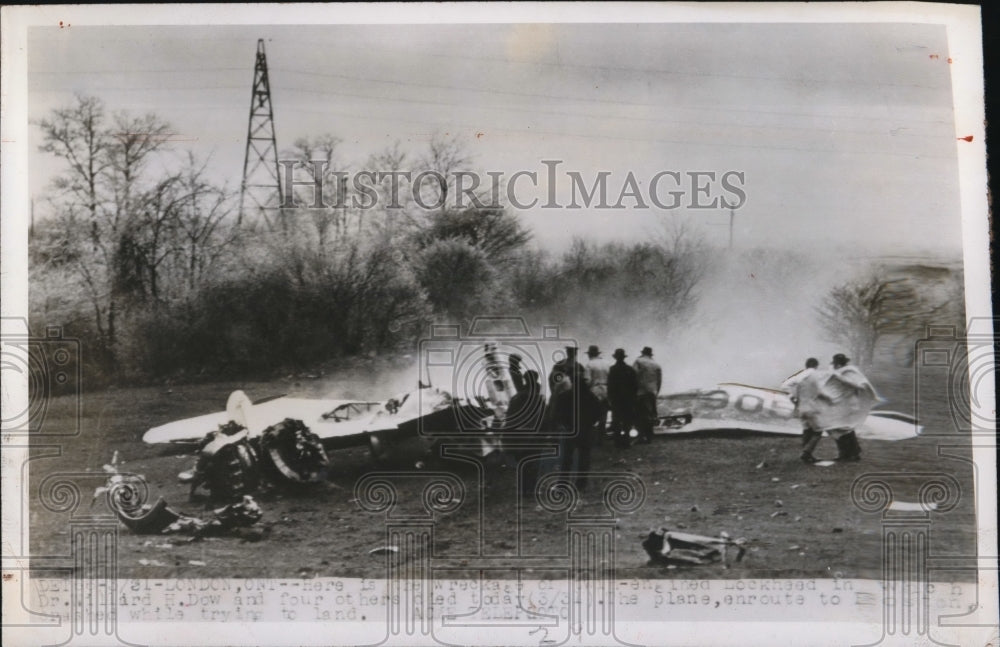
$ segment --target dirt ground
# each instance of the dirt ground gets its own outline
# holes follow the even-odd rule
[[[621,450],[606,442],[594,450],[594,472],[628,471],[640,476],[648,492],[641,508],[618,518],[615,558],[616,578],[881,577],[881,515],[862,512],[851,502],[851,483],[865,473],[942,472],[953,475],[962,486],[962,496],[953,511],[931,514],[931,556],[974,555],[976,530],[970,449],[947,449],[958,457],[938,455],[943,439],[929,436],[898,442],[863,441],[863,460],[824,468],[805,466],[799,460],[799,438],[773,435],[716,435],[657,437],[652,444]],[[118,577],[379,577],[385,575],[385,559],[368,552],[386,543],[385,516],[361,510],[353,489],[361,476],[387,466],[375,464],[365,448],[331,451],[333,467],[330,480],[306,492],[273,492],[257,497],[264,512],[261,539],[210,538],[188,544],[171,537],[137,536],[120,527]],[[253,400],[281,393],[296,395],[342,395],[337,383],[289,380],[266,383],[225,383],[118,389],[84,394],[79,436],[36,442],[36,459],[30,462],[30,546],[33,555],[69,555],[69,515],[49,511],[39,503],[39,491],[46,478],[61,472],[73,472],[83,497],[79,512],[90,513],[90,493],[105,480],[101,468],[118,450],[123,470],[143,475],[149,485],[151,500],[162,495],[175,509],[204,514],[205,504],[188,502],[187,487],[177,482],[176,474],[193,466],[193,455],[142,444],[141,435],[149,426],[221,409],[230,391],[242,387]],[[566,515],[542,511],[531,502],[518,506],[515,488],[498,484],[505,475],[492,472],[487,479],[482,531],[475,473],[467,464],[447,460],[424,468],[452,471],[466,478],[468,497],[455,511],[439,515],[434,531],[435,556],[476,555],[481,538],[485,552],[501,555],[532,554],[567,554]],[[650,530],[661,526],[684,532],[747,538],[749,549],[743,561],[726,570],[720,565],[671,568],[651,565],[639,543]],[[901,370],[896,375],[872,377],[894,411],[914,412],[912,379]],[[56,398],[46,411],[44,431],[69,431],[75,424],[75,399]],[[940,430],[951,425],[942,384],[937,407],[920,407],[927,429]],[[582,511],[600,508],[599,494],[592,488],[585,493]],[[915,482],[897,488],[901,500],[917,501]],[[818,456],[831,458],[836,451],[832,440],[823,439]],[[59,455],[42,446],[59,444]],[[410,461],[393,466],[413,471]],[[420,497],[415,490],[402,495]]]

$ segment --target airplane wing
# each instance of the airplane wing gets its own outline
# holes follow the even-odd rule
[[[281,397],[253,404],[241,390],[232,393],[224,411],[171,422],[149,429],[143,436],[143,441],[149,444],[172,443],[197,443],[209,432],[230,421],[236,422],[247,429],[251,437],[261,434],[268,427],[288,418],[300,420],[325,444],[343,446],[367,444],[369,435],[374,433],[416,435],[422,431],[421,422],[427,431],[444,432],[457,429],[456,406],[474,417],[486,416],[489,411],[453,399],[447,392],[431,388],[401,394],[384,401],[369,401]]]
[[[661,434],[687,433],[705,431],[737,430],[801,436],[801,422],[795,413],[795,407],[788,394],[780,390],[733,383],[723,383],[712,389],[701,389],[661,396],[658,400],[659,424],[654,432]],[[923,429],[912,416],[891,411],[871,411],[857,427],[858,437],[879,440],[900,440],[917,437]]]
[[[204,415],[171,422],[151,428],[145,432],[142,439],[146,444],[180,443],[194,443],[199,441],[209,432],[230,421],[226,411],[222,411]]]
[[[197,443],[208,433],[233,420],[248,428],[252,435],[259,434],[267,427],[288,418],[301,420],[322,439],[341,436],[363,435],[363,422],[371,417],[375,408],[383,403],[350,400],[316,399],[281,397],[257,404],[252,404],[242,391],[235,391],[227,403],[227,410],[171,422],[149,429],[143,436],[143,441],[148,444],[175,443]]]

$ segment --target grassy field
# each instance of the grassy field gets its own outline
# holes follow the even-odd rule
[[[863,461],[818,468],[799,463],[799,441],[796,437],[755,435],[657,437],[652,444],[620,450],[607,443],[595,449],[593,471],[628,471],[640,476],[648,493],[642,508],[618,519],[615,568],[617,577],[862,577],[881,578],[881,515],[862,512],[851,502],[850,489],[856,478],[867,473],[943,472],[958,478],[963,494],[954,510],[932,514],[930,555],[974,555],[976,530],[971,449],[949,449],[960,458],[939,456],[939,446],[963,440],[961,432],[944,439],[929,435],[901,442],[863,441]],[[354,484],[366,473],[378,469],[364,448],[332,452],[333,469],[329,481],[305,493],[270,493],[257,498],[264,512],[262,540],[250,542],[232,538],[213,538],[187,544],[174,537],[136,536],[121,527],[119,543],[120,577],[224,577],[383,576],[385,560],[368,552],[386,542],[384,517],[361,510],[354,498]],[[143,474],[153,499],[162,495],[176,509],[203,514],[205,505],[187,501],[187,487],[177,482],[176,473],[191,467],[193,456],[142,444],[141,434],[152,425],[221,409],[230,391],[241,387],[254,399],[281,393],[300,395],[342,394],[347,384],[357,385],[356,375],[324,382],[222,383],[108,390],[84,395],[80,435],[59,441],[60,455],[39,458],[30,463],[30,546],[33,554],[69,554],[69,515],[49,511],[39,503],[39,488],[48,476],[71,471],[83,494],[81,511],[87,513],[91,491],[104,480],[101,468],[118,450],[124,471]],[[486,551],[495,554],[566,554],[566,518],[536,509],[534,502],[519,506],[513,488],[494,485],[504,474],[489,474],[482,493],[471,470],[458,462],[442,460],[436,467],[466,476],[468,498],[456,511],[441,515],[435,529],[435,555],[476,555],[481,537]],[[660,527],[713,536],[721,531],[750,541],[745,560],[727,570],[718,565],[671,569],[650,565],[639,543],[650,529]],[[894,410],[914,412],[912,372],[903,369],[873,373],[873,380]],[[937,402],[921,402],[922,421],[932,433],[951,426],[944,383],[937,389],[921,389]],[[73,398],[56,398],[49,405],[44,422],[46,431],[69,430],[76,424]],[[916,482],[899,477],[898,498],[916,502]],[[834,442],[824,439],[818,452],[821,458],[835,455]],[[487,505],[482,529],[477,504],[481,494]],[[597,494],[591,490],[583,509],[598,505]],[[140,560],[154,560],[162,565],[141,565]]]

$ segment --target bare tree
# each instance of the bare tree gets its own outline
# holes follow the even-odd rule
[[[676,221],[664,225],[657,247],[662,251],[661,266],[657,272],[659,281],[670,287],[669,296],[660,306],[661,312],[675,314],[689,311],[697,299],[696,290],[707,272],[710,258],[704,238],[686,221]]]
[[[180,266],[184,285],[188,291],[193,291],[200,286],[220,258],[237,241],[238,229],[234,226],[226,226],[227,218],[234,213],[233,195],[224,188],[213,185],[204,178],[207,162],[199,164],[193,153],[188,152],[187,166],[179,175],[179,187],[182,199],[178,205],[176,217],[178,239],[176,243],[175,256]]]
[[[347,227],[346,195],[341,194],[341,188],[337,173],[343,169],[338,168],[337,150],[343,140],[328,133],[311,138],[300,138],[295,141],[291,150],[284,153],[284,159],[297,161],[293,168],[293,179],[297,182],[312,183],[311,188],[304,185],[285,189],[297,203],[302,205],[308,212],[315,227],[320,248],[324,247],[328,239],[330,227],[334,227],[336,233],[342,233]],[[322,205],[318,204],[317,200],[322,200]]]
[[[420,171],[433,171],[436,175],[436,185],[437,195],[435,200],[428,202],[429,204],[440,203],[442,209],[446,209],[448,205],[448,198],[454,188],[456,177],[456,172],[465,170],[472,161],[472,157],[465,148],[457,136],[450,136],[446,133],[436,133],[429,142],[428,151],[420,161],[424,168]],[[423,188],[417,187],[418,191]]]
[[[108,368],[115,368],[120,319],[130,302],[159,297],[159,271],[172,251],[178,205],[182,200],[179,177],[168,174],[152,181],[151,161],[169,146],[170,126],[154,114],[135,116],[120,112],[109,118],[103,103],[98,98],[78,95],[74,105],[56,110],[37,124],[42,132],[41,150],[59,158],[66,164],[63,172],[54,179],[51,200],[55,219],[66,234],[62,243],[78,277],[91,310],[98,343]]]
[[[107,116],[103,103],[95,97],[77,95],[75,105],[54,110],[48,118],[37,122],[44,138],[39,149],[62,159],[67,169],[52,181],[54,191],[50,199],[55,205],[65,239],[58,244],[80,278],[82,288],[91,304],[94,316],[93,321],[103,354],[110,355],[115,339],[113,308],[108,308],[112,297],[108,272],[109,250],[104,247],[103,226],[106,197],[102,192],[104,175],[111,164],[109,152],[112,142],[106,127]]]
[[[374,223],[377,229],[384,231],[390,239],[400,232],[409,232],[423,224],[413,213],[412,189],[403,181],[403,174],[411,169],[406,168],[408,157],[407,153],[401,149],[398,139],[391,147],[387,147],[378,153],[371,155],[366,162],[364,168],[369,171],[376,173],[379,180],[376,186],[382,219],[382,223]]]
[[[96,97],[77,95],[75,105],[53,111],[50,118],[37,122],[43,134],[43,143],[39,146],[40,151],[50,153],[64,160],[68,168],[66,172],[53,180],[53,188],[62,195],[67,207],[73,209],[75,215],[81,210],[85,211],[91,222],[96,222],[98,218],[100,179],[111,162],[107,152],[112,144],[105,128],[106,113],[103,103]]]
[[[860,278],[833,286],[817,309],[818,320],[827,337],[832,341],[845,344],[859,365],[865,370],[872,366],[876,346],[883,337],[890,334],[904,334],[919,331],[919,322],[931,312],[921,303],[912,287],[905,278],[888,278],[883,268],[873,268]]]

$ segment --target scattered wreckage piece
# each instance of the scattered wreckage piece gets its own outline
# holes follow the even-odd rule
[[[144,478],[138,475],[121,473],[118,467],[118,452],[116,451],[110,464],[103,465],[103,469],[108,475],[106,483],[95,489],[92,505],[102,495],[107,497],[108,504],[120,522],[132,532],[139,535],[160,534],[188,534],[195,538],[232,534],[237,534],[257,523],[262,517],[262,510],[251,496],[243,495],[241,500],[213,510],[210,517],[206,519],[178,512],[170,507],[162,496],[152,505],[143,503],[146,498],[146,484]],[[220,435],[230,438],[240,433],[229,428],[227,434],[220,431]]]
[[[642,542],[642,546],[654,564],[677,566],[682,565],[706,565],[722,561],[725,568],[729,567],[729,548],[735,547],[737,551],[734,562],[740,562],[744,556],[746,542],[745,538],[731,539],[727,533],[723,532],[717,537],[713,537],[668,531],[665,527],[650,532]]]
[[[329,463],[329,459],[318,437],[307,428],[302,421],[288,418],[265,429],[260,435],[251,436],[248,429],[233,421],[220,425],[217,430],[208,433],[199,445],[194,470],[181,473],[178,477],[182,482],[190,483],[192,499],[196,496],[199,487],[204,487],[212,499],[231,501],[258,490],[266,483],[306,484],[325,480]]]
[[[135,534],[141,535],[158,534],[188,534],[195,538],[235,534],[240,535],[242,531],[256,524],[262,517],[262,510],[251,496],[245,495],[240,502],[232,503],[212,511],[208,518],[197,517],[178,512],[169,507],[166,501],[161,496],[153,506],[146,505],[133,512],[119,508],[115,508],[116,515],[123,525]]]
[[[153,506],[144,506],[133,514],[118,508],[114,509],[119,521],[135,534],[143,535],[150,534],[159,534],[166,528],[180,519],[180,514],[169,508],[165,499],[160,496]]]

